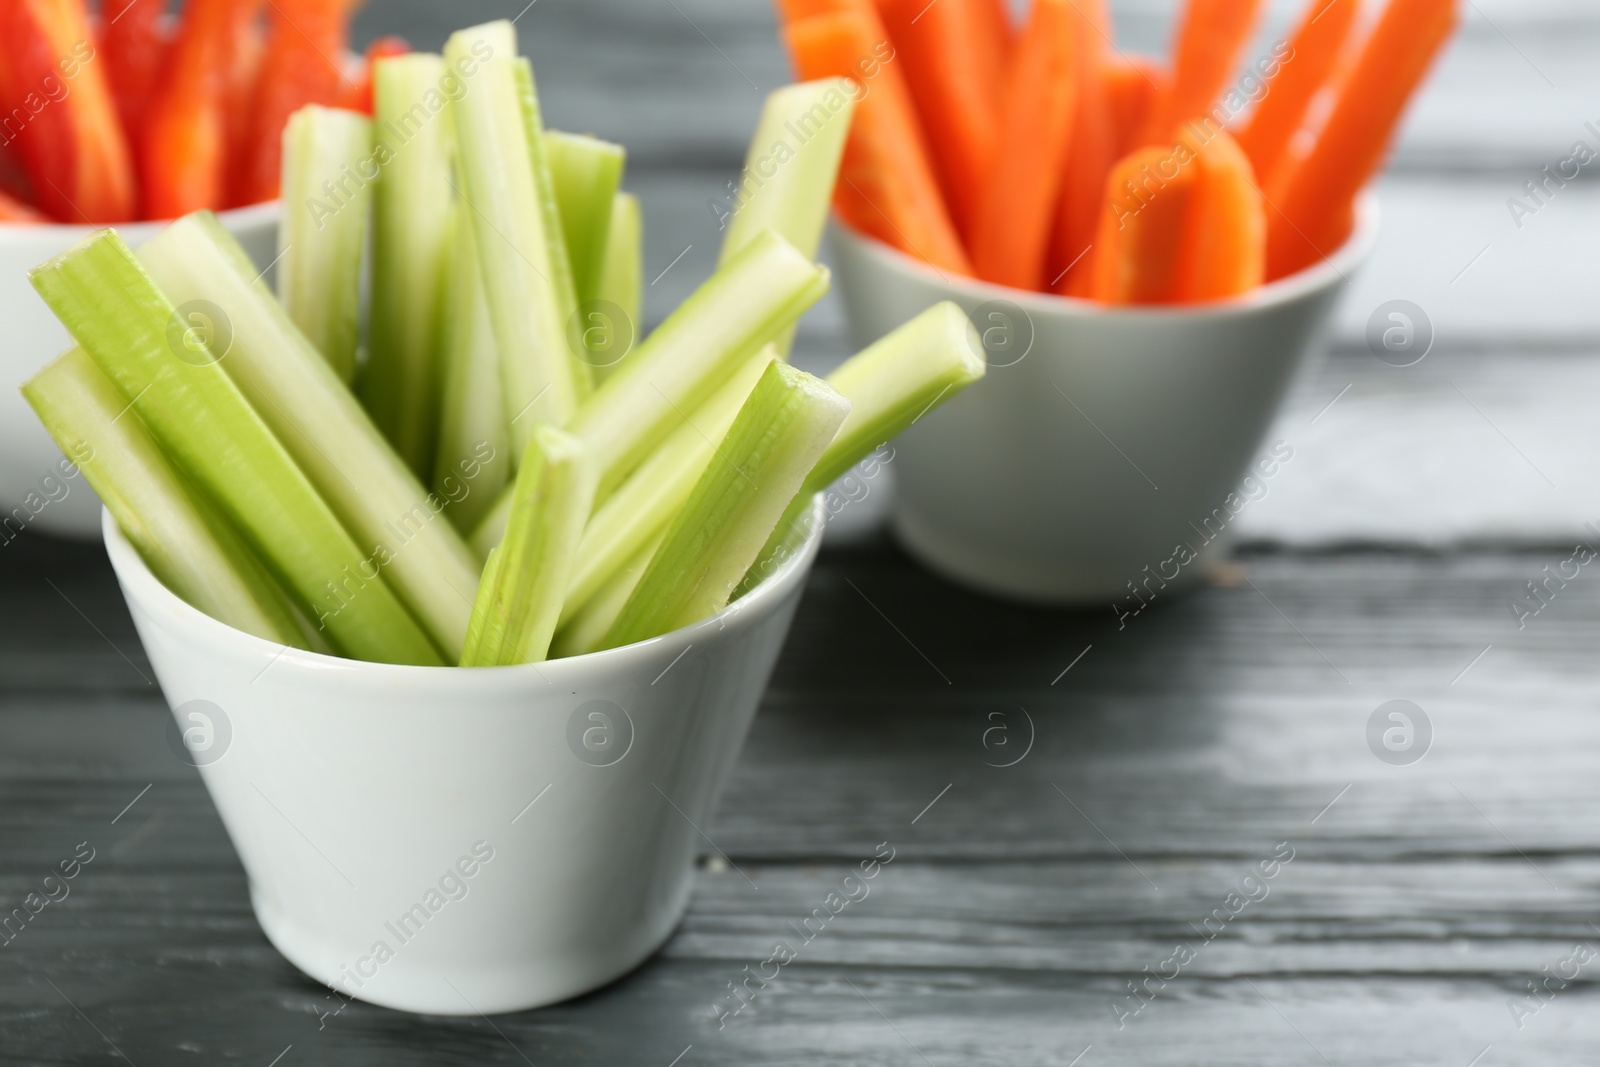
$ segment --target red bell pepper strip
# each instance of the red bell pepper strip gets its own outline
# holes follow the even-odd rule
[[[48,218],[25,203],[3,192],[0,192],[0,224],[40,224],[50,222]]]
[[[144,125],[162,70],[169,41],[163,27],[166,5],[165,0],[108,0],[101,12],[102,24],[99,36],[110,83],[124,135],[136,152],[142,142]]]

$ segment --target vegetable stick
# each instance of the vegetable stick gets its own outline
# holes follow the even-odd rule
[[[537,426],[520,466],[514,490],[514,503],[506,538],[492,553],[474,603],[472,619],[460,664],[465,667],[538,662],[546,658],[596,486],[597,472],[592,456],[578,439],[552,426]]]
[[[375,67],[381,60],[410,53],[412,49],[404,37],[393,35],[378,37],[370,42],[355,75],[347,80],[340,97],[339,107],[372,116],[375,111]]]
[[[558,234],[548,231],[527,140],[514,55],[516,38],[509,23],[499,22],[457,32],[448,41],[444,55],[449,66],[475,68],[468,91],[452,102],[463,197],[472,226],[500,361],[505,404],[516,451],[524,450],[536,422],[564,425],[576,410],[578,395],[566,342],[567,316],[556,287],[552,246],[559,243]]]
[[[1194,197],[1197,167],[1180,165],[1174,147],[1152,146],[1138,150],[1116,163],[1111,172],[1099,231],[1093,297],[1101,302],[1114,305],[1170,303],[1176,299],[1180,283],[1180,265],[1187,222]]]
[[[664,528],[645,547],[616,572],[604,586],[588,600],[585,606],[560,624],[551,645],[550,658],[555,659],[585,654],[605,648],[604,638],[621,614],[665,536]]]
[[[222,366],[213,347],[223,348],[215,311],[207,324],[198,308],[182,316],[141,267],[120,237],[113,230],[99,230],[30,273],[34,286],[79,343],[117,387],[172,462],[218,505],[307,614],[314,617],[335,650],[357,659],[426,665],[443,663],[438,651],[390,588],[376,556],[354,540]],[[323,372],[342,391],[321,358],[307,349],[306,361]],[[234,363],[238,353],[231,351],[221,363]]]
[[[1407,103],[1456,26],[1459,13],[1458,0],[1391,0],[1338,93],[1333,109],[1308,156],[1298,166],[1269,216],[1268,279],[1289,275],[1336,251],[1349,236],[1354,198],[1381,166]]]
[[[165,0],[110,0],[101,11],[105,19],[100,38],[110,89],[127,144],[135,150],[142,144],[143,130],[165,61],[168,41],[163,31],[166,9]]]
[[[620,192],[613,197],[612,211],[602,269],[597,290],[597,299],[621,309],[623,323],[613,324],[614,330],[625,324],[629,334],[625,344],[613,339],[622,351],[610,351],[604,359],[597,359],[591,354],[591,373],[597,386],[613,374],[642,337],[644,330],[642,310],[642,268],[643,255],[641,210],[638,199],[631,194]]]
[[[931,5],[925,0],[879,0],[878,8],[893,39],[897,63],[902,64],[940,182],[944,198],[958,230],[970,244],[1001,135],[1001,112],[1004,77],[999,55],[986,49],[985,26],[993,17],[992,0],[941,0]]]
[[[835,203],[840,215],[849,225],[945,271],[969,276],[973,271],[941,196],[901,71],[889,61],[894,53],[871,10],[824,15],[788,23],[784,33],[798,76],[806,82],[829,77],[850,77],[862,87],[842,161]]]
[[[797,491],[849,414],[850,403],[824,382],[777,360],[770,364],[717,449],[725,462],[713,462],[707,467],[603,642],[606,647],[627,645],[688,625],[720,610],[751,565]]]
[[[252,14],[249,18],[234,21],[230,66],[223,79],[223,107],[228,119],[225,125],[226,139],[223,165],[225,205],[229,207],[247,206],[247,202],[238,200],[240,174],[247,161],[256,154],[257,145],[252,141],[254,132],[249,122],[244,120],[253,113],[261,88],[260,75],[266,49],[260,21]]]
[[[75,347],[47,366],[21,388],[25,397],[65,454],[70,455],[157,578],[183,600],[217,620],[266,640],[303,649],[312,648],[286,597],[232,527],[185,484],[136,414],[127,411],[128,401],[83,349]]]
[[[1078,86],[1076,70],[1080,60],[1079,35],[1082,30],[1073,0],[1035,0],[1031,17],[1016,44],[1003,100],[1000,143],[976,217],[970,241],[973,264],[979,278],[1028,290],[1043,287],[1045,258],[1062,179],[1061,165],[1065,148],[1072,140]]]
[[[368,358],[357,392],[373,421],[420,480],[429,481],[437,447],[443,325],[441,314],[454,222],[471,223],[453,211],[451,164],[454,140],[448,108],[444,108],[440,88],[446,70],[438,54],[410,53],[377,61],[374,72],[375,133],[385,148],[372,159],[378,176],[372,195],[373,226]]]
[[[458,658],[478,577],[478,562],[447,520],[438,518],[445,502],[426,491],[329,366],[301,335],[262,283],[250,280],[255,271],[244,252],[209,213],[186,216],[141,246],[137,256],[168,299],[182,307],[198,307],[218,316],[231,341],[220,363],[334,513],[374,560],[384,579],[449,660]]]
[[[1154,144],[1168,141],[1180,123],[1209,113],[1238,69],[1262,10],[1264,0],[1188,0],[1174,48],[1173,76],[1168,89],[1157,100],[1143,132],[1143,144]]]
[[[1077,105],[1071,124],[1072,133],[1063,156],[1061,186],[1045,279],[1055,292],[1066,294],[1086,286],[1093,273],[1093,251],[1106,177],[1116,157],[1108,98],[1106,55],[1110,52],[1111,23],[1105,0],[1075,0],[1079,45]]]
[[[22,201],[0,191],[0,224],[44,224],[50,222],[49,218]]]
[[[621,146],[592,137],[551,130],[545,136],[553,187],[579,306],[596,300],[610,228],[614,198],[622,178],[626,153]]]
[[[594,451],[601,469],[599,498],[603,500],[684,418],[715,391],[718,382],[745,357],[779,335],[828,290],[828,270],[812,262],[776,233],[764,231],[710,278],[639,346],[581,409],[569,428]]]
[[[1360,0],[1313,0],[1288,44],[1290,50],[1277,76],[1273,78],[1248,123],[1235,137],[1253,165],[1261,189],[1272,189],[1276,184],[1292,138],[1302,128],[1314,96],[1325,86],[1347,44],[1361,7]]]
[[[1264,201],[1248,157],[1227,131],[1218,131],[1207,140],[1196,134],[1200,124],[1191,122],[1179,141],[1195,155],[1184,167],[1195,171],[1195,183],[1178,268],[1179,279],[1174,299],[1180,303],[1215,301],[1239,296],[1260,286],[1265,279],[1266,217]]]
[[[980,62],[992,72],[991,77],[995,84],[1003,83],[1005,66],[1010,57],[1015,38],[1015,32],[1008,7],[1008,0],[977,0],[975,10],[981,16],[976,24],[971,47],[980,54]]]
[[[370,193],[367,183],[355,178],[363,163],[372,162],[372,122],[356,113],[311,105],[295,113],[284,128],[284,210],[278,238],[277,292],[290,319],[329,363],[347,386],[355,376],[360,313],[360,279]],[[324,186],[348,190],[347,197],[324,200]]]
[[[454,241],[446,276],[446,296],[443,313],[443,390],[437,453],[432,467],[435,493],[449,502],[444,513],[463,535],[473,530],[509,483],[512,465],[510,433],[502,397],[498,360],[470,222],[458,217],[452,225]],[[456,212],[468,210],[458,203]]]
[[[1142,145],[1140,139],[1155,103],[1166,91],[1171,75],[1154,60],[1140,55],[1121,55],[1113,53],[1104,56],[1107,102],[1113,136],[1113,156],[1119,160]]]

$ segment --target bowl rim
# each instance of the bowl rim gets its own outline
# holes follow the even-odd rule
[[[1169,305],[1108,306],[1082,298],[1015,288],[964,276],[950,275],[876,238],[852,228],[834,213],[832,219],[835,239],[881,267],[915,277],[918,281],[983,301],[1006,299],[1030,312],[1080,318],[1146,319],[1217,319],[1251,315],[1301,299],[1307,295],[1345,281],[1372,252],[1381,228],[1381,210],[1376,192],[1369,188],[1358,197],[1355,210],[1355,225],[1349,239],[1335,252],[1308,268],[1260,286],[1243,296],[1197,304]]]
[[[364,661],[290,647],[241,631],[198,610],[171,591],[151,572],[107,508],[102,507],[102,528],[106,550],[131,611],[136,601],[157,625],[190,630],[204,644],[270,656],[274,665],[327,675],[331,671],[358,674],[368,683],[396,683],[412,687],[424,685],[462,697],[462,686],[483,685],[486,691],[532,682],[542,689],[592,683],[591,673],[626,669],[632,661],[656,660],[660,651],[682,645],[684,650],[729,630],[736,634],[751,629],[770,616],[790,594],[802,586],[820,549],[827,518],[821,493],[812,500],[810,531],[798,547],[760,584],[712,615],[674,631],[617,648],[535,663],[491,667],[427,666]]]
[[[151,236],[176,220],[133,220],[103,224],[67,223],[16,223],[0,222],[0,247],[25,247],[35,243],[58,244],[64,240],[74,241],[102,229],[112,229],[130,238],[130,244]],[[216,212],[218,218],[230,231],[275,223],[282,218],[282,200],[275,198],[255,204]]]

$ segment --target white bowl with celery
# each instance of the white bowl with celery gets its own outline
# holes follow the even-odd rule
[[[876,447],[984,373],[973,327],[953,304],[928,309],[820,380],[783,361],[796,319],[828,289],[828,272],[813,261],[850,116],[848,107],[732,218],[718,271],[632,349],[616,339],[636,335],[640,251],[637,207],[620,191],[621,148],[542,128],[532,73],[505,21],[458,32],[440,55],[408,54],[376,65],[376,118],[308,107],[286,129],[280,304],[258,279],[237,243],[206,213],[182,218],[134,251],[113,231],[100,231],[33,271],[33,283],[78,344],[24,386],[26,398],[106,503],[109,553],[177,724],[242,858],[262,929],[295,965],[346,995],[408,1010],[466,1014],[534,1007],[596,987],[635,965],[666,938],[685,908],[694,850],[783,640],[821,531],[815,494]],[[784,126],[840,87],[829,81],[774,92],[751,147],[754,161]],[[368,217],[372,260],[367,360],[356,359]]]

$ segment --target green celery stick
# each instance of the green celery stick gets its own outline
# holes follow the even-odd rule
[[[239,536],[209,504],[186,487],[125,398],[82,348],[75,347],[47,366],[21,387],[24,395],[61,449],[73,459],[150,569],[175,594],[212,618],[263,639],[303,649],[313,648],[284,593]]]
[[[138,255],[163,293],[181,308],[207,308],[220,317],[219,327],[232,335],[220,364],[366,553],[380,559],[384,577],[447,658],[455,659],[464,638],[479,571],[477,560],[448,520],[438,520],[446,501],[428,493],[370,420],[362,406],[318,357],[262,284],[254,283],[245,253],[210,213],[198,213],[179,220],[140,247]]]
[[[623,319],[630,327],[630,350],[643,334],[642,299],[642,218],[638,199],[630,193],[618,192],[613,199],[602,269],[596,291],[596,299],[621,309]],[[591,362],[591,370],[597,385],[615,373],[626,354],[625,350],[619,358]]]
[[[495,666],[542,661],[546,658],[576,555],[578,542],[593,501],[598,472],[586,447],[577,438],[549,425],[538,426],[520,465],[514,489],[515,501],[505,541],[493,551],[477,595],[460,666]]]
[[[784,541],[807,523],[812,499],[883,443],[900,434],[922,416],[984,376],[986,368],[981,341],[969,319],[956,304],[946,301],[933,306],[854,356],[826,377],[828,382],[852,403],[850,415],[791,503],[741,586],[741,595],[767,576],[784,557]]]
[[[364,175],[364,168],[375,170],[371,122],[357,113],[312,105],[293,113],[283,131],[282,182],[283,219],[279,232],[278,293],[289,316],[348,386],[356,374],[360,310],[360,273],[367,226],[371,177]]]
[[[579,306],[598,299],[615,197],[624,171],[625,152],[622,146],[584,135],[552,130],[545,133],[544,140]]]
[[[731,205],[722,219],[725,226],[720,262],[726,263],[764,230],[774,229],[810,258],[817,254],[856,101],[847,79],[832,78],[786,86],[769,94],[748,149],[745,165]]]
[[[146,273],[117,233],[101,229],[30,273],[34,286],[77,341],[126,398],[170,460],[219,506],[309,617],[314,617],[335,650],[356,659],[434,665],[443,662],[432,642],[390,588],[378,560],[354,540],[222,366],[239,358],[227,345],[225,313],[218,307],[191,303],[179,311]],[[270,295],[263,295],[298,341],[302,360],[319,369],[335,390],[345,392],[328,364],[299,336]]]
[[[597,390],[569,427],[594,450],[601,468],[600,495],[602,499],[697,406],[705,401],[736,365],[786,329],[828,289],[828,270],[811,262],[777,233],[762,233],[718,271],[656,329]]]
[[[562,612],[562,626],[569,622],[630,558],[653,538],[659,538],[688,498],[747,399],[776,353],[769,345],[747,360],[723,385],[638,466],[594,514],[585,528],[573,577]]]
[[[433,111],[424,98],[442,102],[439,86],[444,73],[443,59],[435,54],[414,53],[377,60],[373,70],[375,120],[382,167],[373,197],[373,256],[368,357],[358,392],[373,421],[420,480],[429,481],[437,434],[442,306],[453,224],[451,162],[454,140],[448,107]]]
[[[607,582],[592,596],[584,607],[560,623],[551,646],[550,659],[557,659],[586,654],[603,649],[605,637],[618,618],[664,538],[665,530],[661,530],[631,559],[612,574]]]
[[[780,361],[771,362],[718,448],[718,458],[709,464],[602,644],[611,648],[651,638],[697,621],[720,610],[752,564],[797,491],[846,420],[851,404],[828,384]]]
[[[568,332],[577,315],[579,299],[565,233],[561,205],[559,201],[531,62],[525,58],[517,58],[515,72],[524,129],[543,224],[563,328]],[[593,379],[583,353],[573,347],[569,338],[567,348],[575,395],[580,404],[593,390]]]
[[[579,394],[566,341],[567,312],[557,285],[558,266],[551,249],[563,247],[546,222],[527,136],[512,28],[503,21],[456,32],[445,46],[448,65],[477,64],[466,92],[452,102],[463,196],[473,225],[490,316],[499,353],[507,414],[516,450],[524,449],[537,422],[566,425],[576,408]]]
[[[476,527],[508,484],[512,465],[510,437],[502,396],[498,358],[483,290],[471,225],[457,224],[445,304],[444,373],[442,407],[433,481],[435,493],[449,501],[445,513],[463,535]]]

